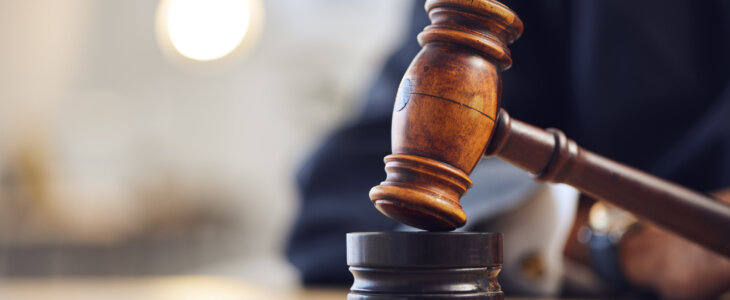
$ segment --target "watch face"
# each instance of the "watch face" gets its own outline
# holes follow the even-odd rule
[[[632,214],[615,206],[603,201],[597,201],[591,208],[589,212],[589,218],[588,223],[592,232],[609,236],[616,241],[633,225],[637,222],[637,218]]]

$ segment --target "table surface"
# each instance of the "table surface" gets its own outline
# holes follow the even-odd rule
[[[197,300],[202,299],[211,300],[268,299],[291,300],[315,300],[346,299],[347,291],[342,289],[299,289],[285,290],[265,287],[243,281],[220,277],[198,276],[174,276],[170,277],[98,278],[25,279],[0,280],[0,299],[24,300],[28,299],[83,300],[101,299],[112,300],[120,299],[151,300]]]
[[[345,299],[347,290],[305,289],[292,289],[292,290],[269,288],[244,281],[220,277],[200,276],[173,276],[171,277],[141,277],[119,278],[70,278],[48,279],[22,279],[0,280],[0,299],[24,300],[29,299],[83,300],[100,299],[115,300],[119,299],[154,300],[199,300],[268,299],[297,300],[320,299],[324,300],[337,299]]]

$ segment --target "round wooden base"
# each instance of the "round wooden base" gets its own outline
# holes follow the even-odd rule
[[[502,235],[498,233],[452,232],[374,232],[370,233],[347,233],[347,262],[354,277],[354,281],[348,296],[350,300],[363,299],[503,299],[503,294],[497,279],[502,263]]]

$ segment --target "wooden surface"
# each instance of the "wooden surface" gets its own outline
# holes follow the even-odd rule
[[[86,278],[64,279],[28,279],[0,280],[0,299],[27,300],[96,300],[100,299],[109,300],[242,300],[266,299],[289,300],[346,300],[347,291],[343,289],[301,289],[285,290],[264,287],[247,282],[217,277],[190,276],[183,277],[114,278],[102,279]]]
[[[486,151],[485,155],[494,155],[535,175],[538,180],[568,184],[597,199],[608,201],[618,206],[718,253],[730,258],[730,206],[711,197],[611,160],[583,149],[557,129],[544,130],[518,120],[511,119],[506,111],[502,110],[498,119],[494,137]]]
[[[503,300],[503,294],[497,276],[502,267],[502,233],[466,232],[365,232],[363,233],[348,233],[346,238],[347,264],[353,276],[351,291],[364,299],[392,299],[403,298],[402,295],[412,295],[407,299],[432,299],[436,297],[448,299],[482,299]]]
[[[471,185],[468,175],[479,161],[492,132],[500,105],[501,89],[501,72],[512,64],[507,46],[522,33],[522,22],[511,10],[495,1],[487,0],[428,0],[425,5],[432,23],[418,35],[419,42],[423,47],[410,65],[399,86],[393,113],[391,137],[393,155],[386,157],[387,180],[370,190],[370,197],[377,209],[386,215],[403,223],[426,230],[452,230],[463,225],[467,218],[459,203],[459,199]]]
[[[544,130],[526,123],[510,119],[507,113],[500,109],[501,72],[512,63],[507,46],[522,33],[523,25],[519,18],[505,6],[493,0],[428,0],[425,5],[432,23],[419,34],[419,41],[423,47],[406,72],[398,90],[392,118],[392,155],[385,156],[387,179],[370,191],[370,198],[378,210],[392,219],[424,230],[452,230],[465,224],[466,216],[459,202],[461,197],[472,184],[468,176],[483,154],[494,155],[536,175],[538,180],[569,184],[593,197],[611,202],[618,206],[730,258],[730,207],[705,195],[613,161],[583,149],[557,129]]]
[[[58,300],[95,300],[99,299],[114,300],[219,300],[264,299],[297,300],[319,299],[324,300],[336,299],[341,300],[346,298],[347,290],[305,289],[294,289],[288,290],[262,286],[243,281],[218,277],[196,276],[184,277],[148,277],[126,278],[96,279],[91,278],[37,279],[26,279],[0,280],[0,299],[29,300],[53,299]]]

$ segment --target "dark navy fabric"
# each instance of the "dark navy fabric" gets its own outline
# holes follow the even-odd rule
[[[584,147],[605,156],[701,191],[709,191],[730,186],[730,1],[602,0],[503,1],[520,16],[525,25],[525,34],[511,47],[514,66],[504,73],[502,106],[515,118],[543,127],[558,127]],[[301,199],[301,206],[287,249],[288,258],[301,272],[305,284],[348,284],[351,279],[345,263],[345,233],[353,231],[380,231],[393,229],[398,225],[375,210],[368,198],[368,190],[384,178],[382,157],[390,153],[390,119],[397,86],[410,61],[420,49],[414,37],[428,22],[421,0],[414,5],[412,27],[401,48],[390,57],[366,98],[362,113],[356,120],[331,134],[303,166],[297,176]]]

